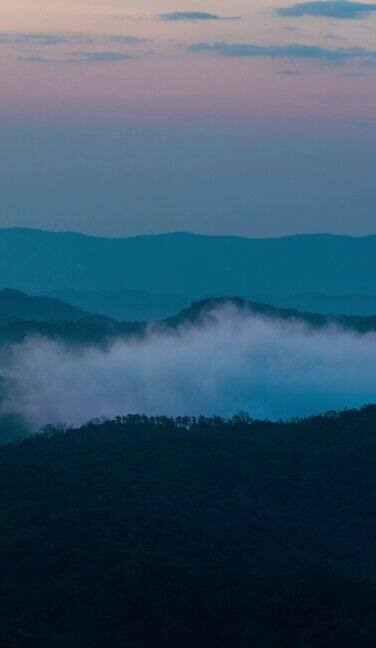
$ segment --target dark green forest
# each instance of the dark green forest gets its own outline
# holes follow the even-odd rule
[[[45,429],[43,433],[0,448],[1,531],[0,546],[0,645],[4,648],[169,648],[173,646],[227,648],[297,648],[370,647],[376,643],[376,470],[376,405],[288,422],[257,421],[241,414],[229,420],[128,416],[109,421],[93,421],[78,429]]]

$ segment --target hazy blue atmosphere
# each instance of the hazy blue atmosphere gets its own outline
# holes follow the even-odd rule
[[[97,123],[82,125],[48,123],[41,125],[0,124],[2,151],[0,163],[0,226],[22,226],[58,230],[73,230],[97,235],[122,236],[185,230],[211,234],[236,234],[244,236],[273,236],[310,232],[332,232],[358,235],[375,232],[376,184],[374,180],[375,130],[369,125],[360,123],[300,120],[276,123],[258,119],[247,123],[227,120],[197,120],[182,127],[178,123],[128,127],[122,125]]]
[[[3,24],[0,36],[0,77],[2,89],[0,108],[0,225],[75,231],[106,236],[123,236],[181,231],[220,235],[275,236],[313,232],[330,232],[357,235],[374,233],[376,193],[374,171],[376,96],[375,3],[331,0],[297,3],[234,0],[227,2],[193,0],[186,7],[171,5],[168,0],[116,0],[85,2],[81,0],[36,0],[31,4],[0,0]]]
[[[376,0],[363,0],[125,0],[0,0],[0,648],[373,648],[376,639]]]

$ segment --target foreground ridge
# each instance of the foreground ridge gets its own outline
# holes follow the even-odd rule
[[[59,646],[100,648],[104,645],[141,647],[197,646],[308,646],[369,646],[375,642],[375,555],[373,501],[376,485],[373,457],[376,450],[376,405],[288,422],[253,421],[244,413],[225,421],[217,417],[181,418],[130,416],[89,423],[78,429],[46,429],[43,434],[0,449],[0,484],[3,523],[7,526],[6,540],[2,543],[2,581],[0,587],[0,639],[5,647],[26,648]]]

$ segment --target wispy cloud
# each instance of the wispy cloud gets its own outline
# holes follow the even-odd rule
[[[347,48],[329,49],[314,45],[302,45],[298,44],[278,45],[258,45],[252,44],[220,42],[212,43],[201,42],[188,46],[189,51],[197,53],[203,53],[207,52],[227,57],[242,58],[283,58],[293,60],[315,60],[339,62],[352,59],[376,58],[376,51],[369,50],[364,48]]]
[[[88,36],[65,34],[60,34],[46,33],[42,34],[24,33],[2,33],[0,36],[0,44],[26,45],[37,46],[75,45],[84,44],[93,44],[93,38]]]
[[[83,62],[116,62],[120,61],[131,60],[135,58],[132,54],[116,51],[108,51],[92,52],[78,51],[70,53],[70,56],[75,58],[76,61]]]
[[[357,71],[347,71],[342,75],[345,77],[356,78],[360,78],[368,76],[366,73]]]
[[[139,46],[151,41],[146,38],[125,34],[95,34],[97,35],[42,33],[0,33],[0,45],[9,45],[13,47],[17,61],[24,63],[42,63],[57,64],[80,63],[112,63],[130,60],[151,54],[151,51],[142,51]],[[79,49],[70,52],[66,49],[76,45]],[[120,46],[127,46],[127,49],[132,48],[132,52],[122,50]]]
[[[324,35],[324,39],[328,40],[343,41],[348,40],[344,37],[340,36],[333,33],[328,33]]]
[[[284,69],[286,70],[281,70],[277,72],[276,71],[276,75],[287,76],[300,76],[301,74],[301,72],[297,69]]]
[[[242,18],[239,16],[229,16],[227,17],[212,13],[195,11],[181,12],[183,11],[176,11],[172,12],[159,14],[159,18],[166,21],[176,22],[185,21],[191,22],[198,21],[217,21],[238,20]]]
[[[47,63],[52,62],[52,59],[45,58],[38,55],[32,55],[28,56],[19,56],[17,57],[17,61],[27,63]]]
[[[41,34],[23,33],[0,33],[0,44],[8,45],[31,46],[46,46],[79,45],[112,44],[136,46],[149,42],[149,39],[128,35],[100,35],[63,34],[45,33]]]
[[[18,56],[17,61],[22,63],[49,64],[61,65],[72,64],[110,63],[113,63],[136,60],[143,56],[152,54],[152,51],[139,53],[136,55],[126,52],[112,51],[75,51],[59,57],[44,57],[37,55],[32,55]]]
[[[137,37],[133,36],[123,35],[113,35],[105,37],[105,40],[110,43],[120,44],[133,45],[138,45],[150,42],[150,39]]]
[[[312,16],[339,19],[354,19],[365,18],[371,13],[376,11],[376,4],[357,2],[350,0],[315,0],[308,2],[302,2],[296,3],[288,7],[281,7],[276,9],[277,14],[284,17],[295,17]]]

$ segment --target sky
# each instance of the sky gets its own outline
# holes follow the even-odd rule
[[[376,137],[376,3],[351,0],[315,0],[304,2],[289,0],[174,0],[32,0],[0,0],[1,29],[0,34],[0,227],[22,226],[56,230],[74,230],[96,235],[123,236],[185,230],[209,234],[232,234],[261,237],[323,231],[359,235],[376,232],[374,165]]]

